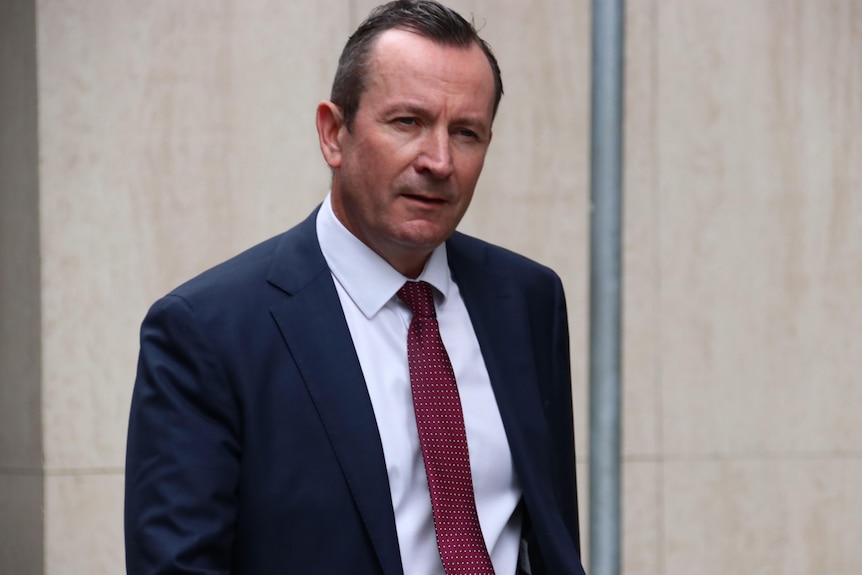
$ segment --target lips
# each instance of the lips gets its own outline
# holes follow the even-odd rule
[[[416,194],[403,194],[403,196],[409,199],[420,202],[424,203],[433,204],[439,204],[446,203],[444,199],[434,196],[428,196]]]

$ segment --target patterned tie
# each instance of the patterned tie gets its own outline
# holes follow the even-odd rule
[[[407,338],[408,358],[413,400],[419,438],[429,486],[438,547],[446,575],[494,575],[494,570],[482,534],[477,515],[463,415],[453,370],[439,332],[431,285],[425,282],[407,282],[398,292],[398,296],[413,312]]]

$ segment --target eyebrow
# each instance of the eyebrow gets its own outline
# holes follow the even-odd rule
[[[394,104],[384,109],[383,112],[386,117],[395,114],[399,114],[403,113],[407,115],[422,116],[429,116],[430,114],[428,110],[416,104],[402,102]]]

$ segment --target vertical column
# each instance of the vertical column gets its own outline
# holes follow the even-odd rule
[[[622,232],[623,68],[624,2],[593,2],[593,44],[591,146],[591,200],[590,321],[590,569],[598,575],[612,575],[620,573],[621,541],[621,352]]]
[[[11,0],[0,4],[0,573],[41,573],[43,562],[43,532],[42,515],[43,491],[40,373],[40,271],[37,106],[37,82],[35,8],[34,0]]]

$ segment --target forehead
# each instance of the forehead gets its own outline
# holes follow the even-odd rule
[[[380,35],[372,50],[368,74],[368,88],[377,92],[376,96],[381,96],[381,92],[388,94],[403,94],[412,91],[420,95],[429,91],[446,93],[465,97],[475,101],[479,105],[493,107],[494,93],[494,76],[486,55],[475,42],[466,47],[454,46],[439,43],[408,30],[392,29]]]

